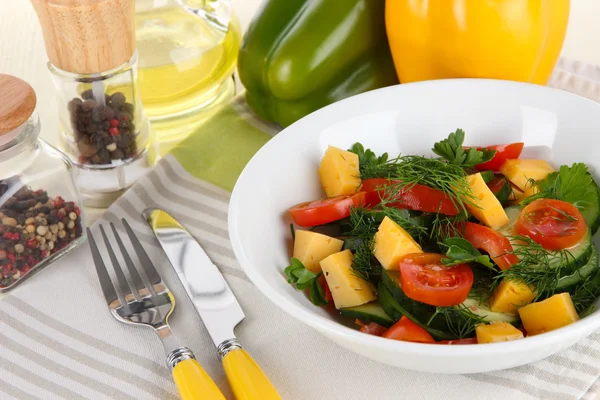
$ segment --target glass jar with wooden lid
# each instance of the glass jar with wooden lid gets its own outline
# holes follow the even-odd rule
[[[56,88],[59,126],[59,148],[66,153],[76,167],[77,183],[84,197],[85,205],[93,207],[107,207],[128,188],[150,170],[155,160],[153,133],[144,112],[137,84],[137,54],[135,44],[134,15],[134,1],[128,0],[31,0],[41,24],[49,61],[48,66]]]
[[[83,219],[80,194],[75,184],[72,165],[65,155],[39,138],[41,127],[36,112],[36,96],[31,86],[22,80],[12,76],[0,74],[0,292],[8,291],[75,247],[84,240]]]

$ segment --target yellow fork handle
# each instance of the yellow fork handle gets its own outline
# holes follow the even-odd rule
[[[195,400],[199,399],[208,400],[225,400],[224,396],[210,377],[195,359],[186,359],[176,364],[172,371],[172,375],[182,400]]]
[[[233,391],[236,400],[279,400],[281,398],[268,378],[258,365],[246,351],[240,348],[227,352],[222,361],[230,385]]]

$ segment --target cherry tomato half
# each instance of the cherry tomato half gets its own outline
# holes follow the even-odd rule
[[[400,320],[390,327],[381,337],[397,340],[422,343],[435,343],[433,337],[423,328],[413,322],[404,315]]]
[[[588,230],[585,220],[577,208],[573,205],[563,201],[551,199],[539,199],[526,206],[522,211],[516,223],[516,230],[519,235],[526,236],[543,246],[545,249],[554,250],[569,248],[578,243],[584,236]]]
[[[514,143],[505,145],[495,145],[484,147],[478,147],[479,150],[483,149],[496,150],[496,153],[493,158],[489,161],[475,166],[476,169],[480,171],[489,170],[498,171],[501,165],[508,159],[518,159],[521,153],[524,146],[523,142]]]
[[[439,212],[446,215],[454,215],[458,214],[458,210],[450,198],[441,191],[424,185],[416,184],[409,187],[402,188],[393,196],[395,201],[387,205],[396,208],[409,209],[417,211],[436,213]],[[397,181],[385,179],[375,178],[362,181],[362,191],[366,191],[366,205],[372,207],[380,204],[382,196],[386,195],[384,187],[400,183]]]
[[[513,248],[508,239],[500,233],[488,227],[474,223],[466,222],[463,229],[463,237],[467,240],[475,247],[480,250],[487,252],[492,259],[498,266],[501,270],[505,270],[509,268],[513,265],[519,262],[518,258],[513,254]]]
[[[404,256],[399,263],[401,288],[410,299],[434,306],[453,306],[462,303],[467,297],[474,281],[473,271],[466,263],[453,266],[446,266],[442,263],[443,255],[430,253],[419,253]]]
[[[365,201],[365,192],[359,192],[352,195],[346,195],[301,203],[290,208],[289,211],[295,224],[304,227],[310,227],[324,224],[342,219],[350,216],[350,208],[364,205]]]

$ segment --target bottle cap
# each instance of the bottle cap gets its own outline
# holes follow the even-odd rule
[[[0,74],[0,137],[14,131],[26,122],[32,114],[36,106],[36,95],[32,87],[26,82],[21,79],[8,75]]]
[[[135,51],[135,24],[134,20],[135,6],[135,0],[31,0],[41,25],[47,54],[51,63],[58,68],[68,72],[80,74],[94,74],[111,70],[124,64],[130,60]]]

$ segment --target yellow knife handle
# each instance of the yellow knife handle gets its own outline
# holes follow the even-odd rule
[[[230,385],[233,391],[236,400],[277,400],[281,399],[273,385],[263,371],[247,352],[240,347],[238,347],[227,352],[224,356],[222,362]]]
[[[195,359],[187,359],[177,363],[173,369],[172,375],[182,400],[195,400],[199,399],[208,400],[225,400],[225,398],[217,386],[206,372]]]

